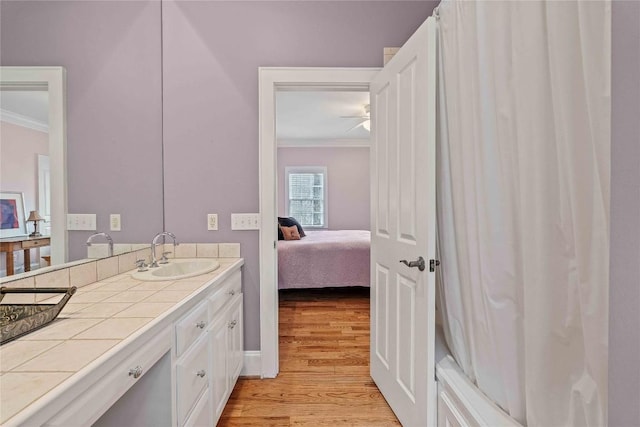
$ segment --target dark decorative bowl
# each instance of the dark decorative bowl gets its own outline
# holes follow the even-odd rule
[[[51,322],[55,319],[77,289],[75,286],[67,288],[16,288],[0,287],[0,303],[5,295],[11,293],[65,293],[63,297],[57,304],[0,304],[0,345],[4,344],[40,328]]]

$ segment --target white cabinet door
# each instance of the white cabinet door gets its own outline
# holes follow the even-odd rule
[[[226,313],[217,317],[214,321],[209,332],[210,351],[211,357],[211,369],[210,384],[214,414],[214,419],[218,419],[225,405],[230,386],[227,361],[229,338],[228,318]]]
[[[229,355],[228,361],[229,365],[229,374],[230,390],[231,392],[239,375],[242,368],[243,356],[243,298],[240,294],[232,304],[229,314]]]
[[[370,89],[372,123],[371,266],[371,376],[400,421],[404,426],[434,426],[436,421],[436,393],[434,373],[435,273],[430,272],[430,259],[435,259],[435,21],[429,18],[412,36],[372,81]],[[399,261],[416,261],[421,258],[424,262],[426,269],[411,268]]]
[[[205,393],[200,399],[194,408],[192,413],[185,423],[185,427],[210,427],[214,425],[211,418],[211,402],[210,393]]]

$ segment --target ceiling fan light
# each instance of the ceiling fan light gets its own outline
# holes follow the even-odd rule
[[[363,128],[364,128],[368,131],[370,131],[370,120],[367,120],[362,123]]]

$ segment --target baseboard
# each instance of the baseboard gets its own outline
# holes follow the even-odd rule
[[[244,351],[243,368],[239,376],[248,377],[261,377],[261,351]]]

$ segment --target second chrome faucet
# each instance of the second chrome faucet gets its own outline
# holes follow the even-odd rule
[[[148,267],[154,268],[159,267],[158,262],[156,258],[156,246],[158,243],[160,238],[167,236],[172,238],[173,242],[174,248],[179,244],[175,235],[170,232],[164,231],[157,234],[153,239],[151,245],[151,263]],[[163,255],[161,259],[161,263],[166,259],[165,255],[169,252],[163,252]]]

